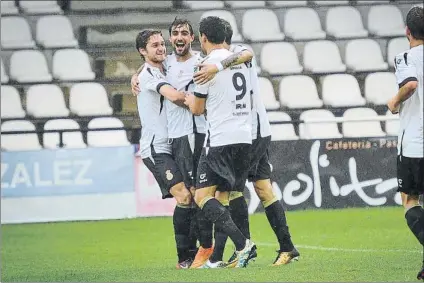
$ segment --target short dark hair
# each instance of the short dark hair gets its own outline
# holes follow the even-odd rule
[[[137,35],[136,40],[136,48],[138,52],[140,48],[145,49],[146,49],[147,44],[149,39],[152,35],[158,34],[162,36],[162,32],[159,30],[147,29],[142,31]],[[144,56],[140,54],[143,59],[144,59]]]
[[[227,21],[223,19],[222,20],[224,24],[226,29],[226,33],[225,42],[229,45],[233,44],[232,43],[233,30],[231,24]]]
[[[408,13],[406,17],[406,24],[410,31],[412,36],[416,39],[423,40],[424,40],[424,15],[423,8],[418,6],[414,6],[416,7],[411,8]]]
[[[224,24],[220,18],[215,16],[204,17],[200,22],[199,27],[199,31],[200,35],[204,35],[203,34],[207,37],[208,41],[214,44],[220,44],[224,42],[226,37],[226,29]]]
[[[190,21],[186,19],[183,19],[175,17],[174,21],[173,21],[169,27],[169,35],[171,35],[172,28],[175,27],[187,25],[189,27],[190,35],[193,35],[194,33],[194,31],[192,25]]]

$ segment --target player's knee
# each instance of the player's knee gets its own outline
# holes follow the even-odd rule
[[[257,194],[259,199],[263,202],[266,202],[271,200],[275,198],[275,196],[272,190],[272,186],[269,179],[265,180],[259,180],[255,182],[254,181],[254,186],[256,194]]]

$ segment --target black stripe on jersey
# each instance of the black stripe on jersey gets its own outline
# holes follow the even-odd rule
[[[160,115],[163,109],[164,101],[164,97],[162,94],[160,97],[160,111],[159,113]]]
[[[190,85],[194,84],[194,80],[191,80],[185,87],[185,91],[188,91]]]
[[[193,130],[193,133],[198,133],[197,128],[196,122],[195,119],[195,115],[192,115]]]
[[[206,98],[207,96],[207,94],[203,94],[198,92],[194,92],[194,95],[199,98]]]
[[[416,77],[409,77],[405,79],[399,84],[399,88],[403,87],[406,83],[413,81],[418,81]]]
[[[148,73],[149,72],[152,77],[154,77],[152,73],[150,68],[148,66],[147,68]]]
[[[408,65],[407,58],[408,53],[406,51],[403,55],[405,62],[406,65]]]
[[[156,86],[156,90],[160,95],[160,88],[165,85],[171,85],[169,83],[165,82],[161,82]]]

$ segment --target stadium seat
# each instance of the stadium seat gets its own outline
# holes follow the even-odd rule
[[[333,119],[335,118],[334,114],[330,111],[325,109],[313,109],[311,110],[307,110],[301,113],[299,119],[306,122],[299,124],[299,135],[301,139],[313,139],[336,138],[341,138],[343,137],[339,131],[338,127],[337,122],[327,122],[313,123],[310,121],[315,120]]]
[[[1,13],[2,16],[7,15],[15,15],[19,14],[19,11],[15,4],[15,1],[3,1],[5,0],[1,1],[1,5],[0,9]]]
[[[239,32],[236,20],[234,16],[230,11],[222,10],[212,10],[210,11],[205,12],[201,15],[201,19],[210,16],[216,16],[224,19],[229,22],[233,30],[233,35],[232,40],[234,43],[243,41],[243,38]]]
[[[271,124],[271,131],[272,135],[271,139],[274,140],[298,140],[299,138],[296,134],[292,123],[289,123],[285,124]],[[280,122],[291,121],[292,119],[287,113],[278,111],[269,111],[268,113],[267,111],[269,121],[272,123],[273,122]]]
[[[52,81],[52,76],[49,71],[46,59],[44,55],[41,51],[37,50],[19,50],[12,53],[10,60],[10,68],[9,73],[10,79],[14,80],[20,83],[50,82]]]
[[[267,1],[270,5],[278,7],[285,7],[302,6],[307,6],[307,2],[309,1],[303,0],[289,1],[285,0],[287,1]]]
[[[388,64],[384,61],[382,53],[379,44],[375,40],[371,39],[356,39],[348,42],[345,49],[345,61],[348,68],[356,72],[361,71],[383,70],[387,70]]]
[[[26,116],[26,114],[22,106],[21,99],[19,93],[15,87],[11,86],[6,86],[2,85],[1,88],[1,92],[0,96],[1,100],[1,118],[22,118]]]
[[[66,106],[64,96],[62,91],[60,87],[56,85],[50,84],[40,84],[38,85],[33,85],[28,88],[26,95],[26,101],[27,113],[35,117],[67,117],[70,113]]]
[[[18,16],[10,16],[6,17],[1,17],[1,45],[3,49],[14,49],[35,48],[36,46],[31,33],[30,27],[26,19],[22,17]]]
[[[397,94],[398,87],[395,74],[391,72],[375,72],[377,73],[372,73],[367,76],[365,80],[365,97],[368,102],[378,105],[386,105],[389,100]]]
[[[120,130],[96,131],[88,131],[87,136],[87,143],[89,146],[98,147],[127,146],[130,145],[127,136],[125,129],[118,129]],[[124,124],[118,118],[112,117],[106,117],[102,118],[95,118],[90,121],[88,125],[88,129],[111,128],[124,128]]]
[[[342,129],[344,137],[358,138],[359,137],[381,137],[386,135],[382,130],[381,126],[380,121],[371,121],[351,121],[342,123]],[[344,118],[349,119],[358,119],[378,117],[378,115],[374,109],[368,108],[352,108],[346,110],[343,115]]]
[[[284,31],[285,35],[295,40],[302,40],[323,39],[326,37],[326,33],[322,30],[321,23],[319,17],[317,13],[314,9],[306,7],[301,7],[299,8],[292,8],[287,11],[284,18]]]
[[[322,40],[307,42],[304,48],[303,56],[304,66],[305,70],[315,73],[344,72],[346,70],[346,66],[343,64],[338,47],[335,42],[332,41]]]
[[[263,45],[261,52],[261,66],[262,70],[267,72],[272,75],[279,74],[301,73],[304,68],[300,65],[296,49],[291,43],[285,42],[274,42],[272,43],[268,43]]]
[[[260,91],[261,96],[266,109],[269,110],[275,110],[279,108],[280,108],[280,104],[276,99],[276,98],[273,86],[270,80],[264,77],[259,77],[259,81]]]
[[[226,3],[227,4],[231,6],[231,8],[241,8],[258,7],[263,7],[266,5],[266,1],[225,1]]]
[[[48,1],[44,0],[42,1],[34,1],[30,0],[24,1],[25,0],[20,0],[19,3],[24,12],[28,14],[56,14],[61,13],[63,12],[59,6],[57,1]]]
[[[9,81],[9,77],[6,72],[5,65],[4,67],[3,59],[1,59],[1,82],[2,84],[10,82]]]
[[[387,120],[385,123],[385,131],[388,136],[398,136],[399,132],[400,124],[399,120]],[[394,114],[391,113],[389,109],[388,111],[387,109],[386,116],[393,116]],[[399,118],[399,114],[396,114],[395,116]]]
[[[192,10],[211,9],[221,9],[225,7],[224,1],[184,1],[185,4]]]
[[[78,42],[75,38],[73,31],[72,25],[68,17],[61,15],[51,15],[47,16],[42,16],[38,19],[36,27],[36,39],[37,43],[46,48],[53,48],[74,47],[78,47]]]
[[[332,36],[336,38],[345,38],[364,37],[368,37],[368,31],[364,29],[361,16],[358,10],[353,7],[349,6],[343,7],[335,7],[331,8],[327,11],[326,18],[326,30],[327,34]]]
[[[39,141],[37,133],[19,134],[4,134],[5,132],[18,131],[35,131],[36,129],[33,123],[29,121],[25,120],[13,120],[11,121],[6,121],[1,124],[1,133],[2,131],[1,140],[1,148],[7,151],[20,151],[39,150],[42,148]]]
[[[112,115],[113,110],[110,106],[107,93],[103,85],[93,82],[88,82],[86,83],[79,83],[72,85],[70,90],[69,105],[70,110],[77,115],[81,116]]]
[[[62,49],[55,52],[53,58],[53,74],[54,78],[64,81],[91,80],[95,80],[95,73],[93,72],[88,54],[82,49]]]
[[[356,3],[361,5],[365,4],[363,5],[375,4],[388,3],[391,1],[387,0],[356,0]]]
[[[242,26],[242,30],[244,38],[248,40],[256,41],[284,40],[284,35],[280,29],[279,21],[276,15],[272,10],[268,9],[251,9],[246,11],[243,15]],[[261,19],[261,24],[259,25],[253,19]]]
[[[396,55],[401,53],[410,49],[409,40],[405,37],[398,37],[400,38],[395,38],[391,39],[388,43],[387,54],[387,61],[390,67],[394,67],[394,60]]]
[[[356,78],[349,74],[332,74],[324,77],[322,81],[322,97],[325,105],[328,105],[334,107],[338,107],[361,106],[366,104],[365,99],[361,96],[361,92]]]
[[[281,79],[279,86],[279,100],[281,105],[291,108],[308,108],[323,107],[323,101],[319,98],[318,93],[315,82],[311,77],[300,75],[296,75],[294,76],[286,76]]]
[[[328,0],[326,1],[320,0],[316,1],[311,1],[316,5],[322,6],[329,5],[349,5],[349,1],[347,0]]]
[[[79,130],[74,132],[66,132],[62,133],[62,138],[63,148],[85,148],[86,146],[83,140],[83,135]],[[72,119],[53,119],[46,122],[44,126],[44,130],[51,130],[74,129],[80,129],[79,123]],[[59,148],[60,140],[59,132],[50,132],[43,134],[43,145],[45,148],[54,149]]]
[[[379,5],[375,6],[371,6],[368,13],[368,29],[371,34],[378,36],[403,36],[405,33],[405,26],[401,12],[396,6],[392,5]]]

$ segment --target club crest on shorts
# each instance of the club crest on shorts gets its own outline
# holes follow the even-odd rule
[[[166,178],[169,182],[170,181],[172,180],[174,176],[171,172],[170,170],[166,170],[165,175],[166,173]]]

